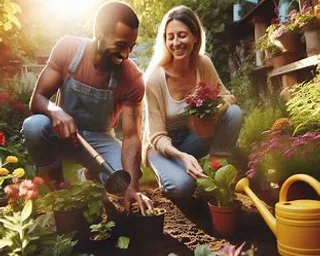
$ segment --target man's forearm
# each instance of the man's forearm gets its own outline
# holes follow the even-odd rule
[[[125,138],[123,141],[122,150],[122,164],[124,169],[130,173],[131,179],[130,187],[137,190],[139,189],[139,180],[142,174],[141,171],[140,167],[141,161],[141,141],[139,137],[133,136],[129,138]]]

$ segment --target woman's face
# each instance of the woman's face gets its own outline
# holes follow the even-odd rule
[[[188,27],[183,22],[176,20],[172,20],[167,24],[166,29],[166,41],[165,41],[167,48],[171,54],[172,54],[173,58],[181,60],[182,59],[188,59],[190,56],[197,40]]]

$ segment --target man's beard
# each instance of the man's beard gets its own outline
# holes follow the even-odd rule
[[[112,58],[113,54],[104,53],[101,57],[101,69],[106,70],[114,70],[119,68],[121,64],[115,64],[112,60]]]

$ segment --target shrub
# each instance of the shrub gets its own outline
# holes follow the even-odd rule
[[[281,116],[281,111],[276,109],[270,108],[263,109],[259,107],[256,108],[249,114],[244,118],[244,122],[243,127],[240,133],[238,142],[240,148],[245,154],[249,154],[250,150],[250,145],[253,143],[258,143],[263,137],[263,132],[270,129],[275,120]]]
[[[293,86],[292,98],[286,104],[289,115],[294,127],[294,134],[300,134],[307,131],[320,131],[320,85],[320,75],[317,75],[314,79],[308,82],[304,82],[300,84]]]

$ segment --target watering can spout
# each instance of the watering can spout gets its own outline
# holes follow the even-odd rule
[[[238,181],[235,188],[236,192],[243,192],[247,194],[247,195],[255,205],[259,212],[262,216],[266,223],[275,235],[276,235],[276,220],[275,218],[270,212],[267,208],[262,202],[253,192],[250,188],[249,186],[249,182],[248,178],[242,178],[242,179]]]

